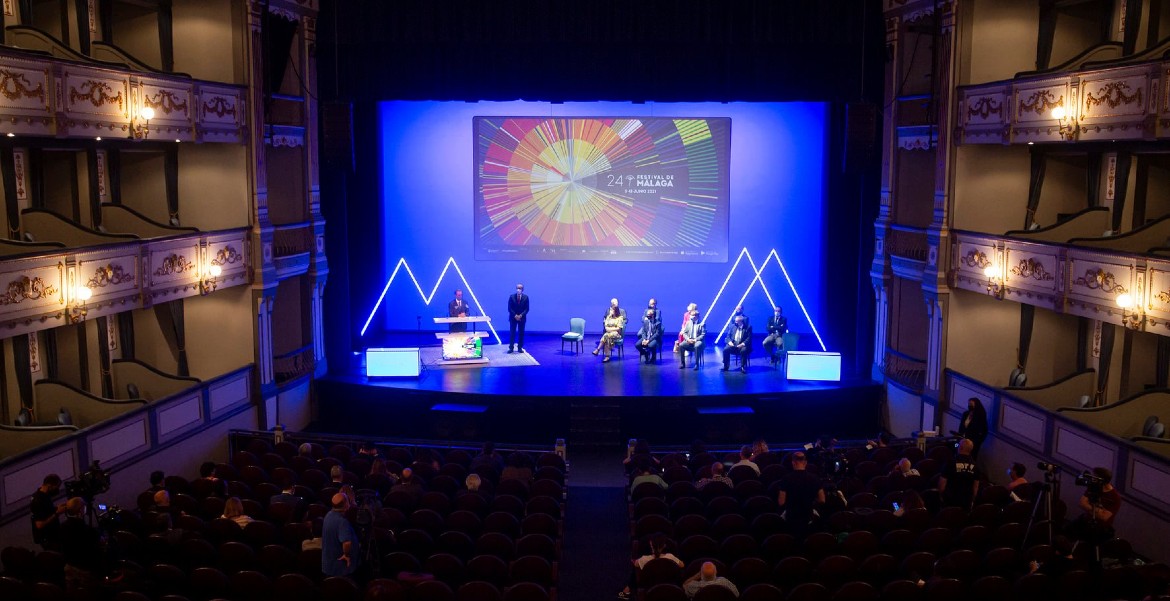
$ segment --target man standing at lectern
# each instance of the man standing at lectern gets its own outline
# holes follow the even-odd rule
[[[467,317],[469,314],[469,307],[463,300],[463,295],[461,290],[457,289],[455,292],[455,298],[448,305],[448,317]],[[467,323],[449,323],[449,332],[463,332],[467,331]]]
[[[524,285],[521,283],[516,285],[516,293],[509,296],[508,304],[509,324],[509,344],[508,353],[512,353],[515,345],[515,352],[524,352],[524,334],[527,314],[529,310],[529,296],[524,294]]]

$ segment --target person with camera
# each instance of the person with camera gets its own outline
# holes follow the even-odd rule
[[[64,570],[66,590],[70,592],[81,589],[92,589],[97,583],[103,567],[104,545],[100,531],[86,522],[86,503],[81,497],[72,497],[65,504],[65,519],[60,529],[61,547],[65,562]]]
[[[62,484],[61,478],[56,474],[49,474],[44,478],[41,486],[33,493],[30,507],[32,526],[33,541],[46,550],[55,550],[59,548],[60,521],[58,516],[65,511],[65,504],[55,505],[53,499],[60,491]]]
[[[1074,480],[1078,486],[1084,486],[1085,490],[1077,505],[1084,513],[1069,525],[1070,535],[1079,540],[1094,544],[1113,538],[1114,531],[1113,524],[1121,505],[1121,495],[1111,484],[1112,472],[1104,467],[1096,467],[1081,474]]]

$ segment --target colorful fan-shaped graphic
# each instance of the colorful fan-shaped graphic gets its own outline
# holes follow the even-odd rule
[[[682,260],[721,261],[726,256],[729,119],[517,118],[485,117],[476,119],[477,258],[521,258],[659,260],[673,256]]]

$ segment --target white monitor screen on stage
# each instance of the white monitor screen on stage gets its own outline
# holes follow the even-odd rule
[[[825,352],[791,351],[787,353],[787,376],[789,380],[830,381],[841,381],[841,357],[839,353]]]
[[[419,348],[368,348],[366,352],[366,377],[416,377],[420,374]]]

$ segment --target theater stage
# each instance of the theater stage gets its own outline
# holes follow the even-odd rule
[[[679,443],[701,438],[723,443],[760,437],[791,442],[808,440],[822,433],[844,438],[874,437],[881,427],[881,386],[868,378],[825,383],[788,381],[782,369],[774,369],[760,353],[751,359],[747,375],[736,371],[722,372],[721,351],[705,349],[705,365],[698,371],[678,368],[678,357],[668,347],[657,364],[644,365],[628,338],[625,356],[606,363],[589,353],[597,337],[587,337],[585,353],[562,352],[560,335],[529,335],[525,349],[540,365],[509,367],[425,368],[418,378],[366,378],[360,355],[344,370],[337,369],[316,383],[320,409],[316,429],[373,436],[454,438],[464,440],[492,439],[514,442],[550,443],[557,438],[567,438],[570,445],[619,445],[632,436],[660,443]],[[372,346],[415,346],[432,334],[409,334],[380,339]],[[501,353],[506,348],[485,345],[485,356]]]

